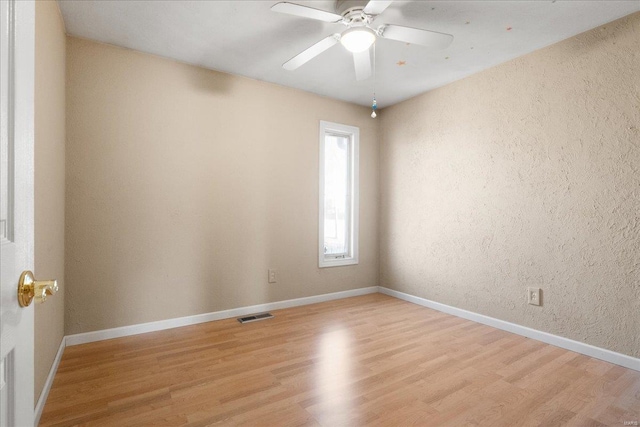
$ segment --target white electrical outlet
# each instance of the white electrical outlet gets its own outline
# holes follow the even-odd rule
[[[541,290],[542,289],[538,288],[529,287],[527,290],[527,296],[528,304],[533,305],[540,306],[541,304]]]
[[[268,283],[276,283],[277,281],[277,274],[276,276],[277,271],[274,269],[269,269],[268,272]]]

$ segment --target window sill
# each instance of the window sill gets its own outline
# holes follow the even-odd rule
[[[319,268],[335,267],[351,265],[358,265],[358,259],[353,257],[348,258],[329,258],[331,259],[324,258],[320,259],[319,264]]]

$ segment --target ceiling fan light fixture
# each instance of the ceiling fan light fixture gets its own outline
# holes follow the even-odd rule
[[[369,49],[376,39],[376,33],[368,27],[355,27],[349,29],[342,33],[340,41],[347,50],[353,53],[361,52]]]

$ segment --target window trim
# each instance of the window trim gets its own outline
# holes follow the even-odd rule
[[[319,222],[318,227],[319,233],[318,246],[319,268],[353,265],[358,264],[359,260],[359,246],[358,242],[359,228],[359,128],[357,127],[324,121],[320,121],[319,138],[319,204],[318,208],[319,216]],[[324,184],[325,180],[324,169],[325,135],[331,134],[349,137],[351,144],[350,161],[351,187],[349,192],[350,196],[350,219],[349,217],[350,231],[349,235],[350,239],[349,245],[350,251],[348,256],[342,255],[339,257],[327,257],[324,253]]]

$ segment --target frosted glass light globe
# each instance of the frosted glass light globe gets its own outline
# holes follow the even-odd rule
[[[355,27],[349,29],[342,33],[340,41],[347,50],[353,53],[361,52],[366,50],[376,41],[376,35],[374,31],[366,27]]]

